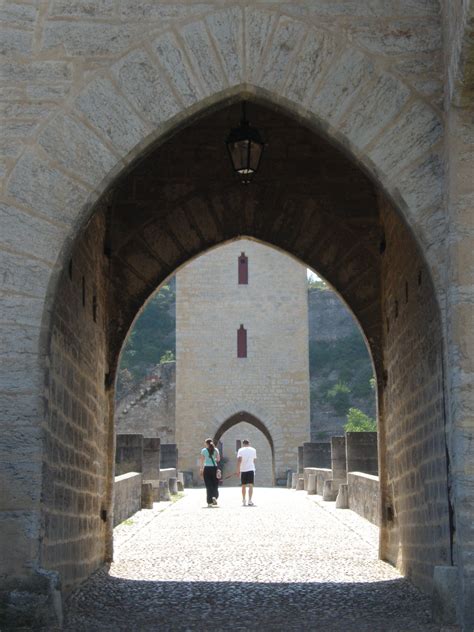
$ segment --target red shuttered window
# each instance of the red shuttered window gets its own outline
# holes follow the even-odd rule
[[[237,333],[237,358],[247,358],[247,331],[241,323],[239,330],[238,328]]]
[[[248,284],[248,258],[243,251],[238,259],[238,284]]]

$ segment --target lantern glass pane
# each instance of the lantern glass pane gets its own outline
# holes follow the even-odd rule
[[[263,146],[260,144],[255,142],[251,142],[249,161],[249,166],[251,171],[254,172],[258,169],[259,163],[261,157]]]
[[[241,173],[243,169],[246,169],[248,164],[248,140],[242,140],[230,144],[229,147],[233,164],[235,170]]]

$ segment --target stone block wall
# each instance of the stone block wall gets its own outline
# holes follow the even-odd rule
[[[382,256],[383,312],[384,322],[384,374],[379,377],[379,401],[382,412],[382,425],[379,429],[379,445],[381,457],[381,489],[384,506],[382,518],[382,554],[427,588],[431,585],[434,566],[451,563],[451,529],[449,512],[445,430],[445,415],[442,334],[439,308],[435,301],[429,272],[412,244],[407,243],[393,214],[388,208],[384,227],[386,248]]]
[[[115,466],[115,472],[117,476],[131,472],[143,472],[144,437],[140,434],[117,434],[116,439]]]
[[[151,438],[145,438],[143,440],[143,476],[144,480],[157,480],[160,478],[161,448],[161,440],[155,437]]]
[[[113,524],[114,527],[121,523],[141,509],[142,479],[142,474],[135,472],[129,472],[115,477],[114,486]]]
[[[161,444],[160,457],[160,469],[175,468],[175,470],[178,466],[178,449],[176,444],[168,444],[165,443]]]
[[[109,402],[105,386],[107,378],[105,318],[106,312],[106,259],[103,253],[105,226],[104,218],[98,215],[91,222],[62,277],[59,289],[50,344],[50,364],[48,373],[47,420],[44,430],[43,477],[44,533],[41,544],[42,563],[45,568],[60,571],[63,587],[66,591],[86,577],[106,559],[106,531],[110,529],[111,491],[111,473],[113,469],[113,437],[110,432]]]
[[[349,509],[357,513],[374,524],[380,526],[380,492],[379,477],[359,472],[349,472],[347,476],[348,494]]]
[[[302,468],[310,467],[325,468],[331,468],[331,444],[328,442],[305,442],[302,447]]]
[[[356,471],[376,475],[378,474],[378,455],[377,432],[348,432],[346,435],[346,472]]]

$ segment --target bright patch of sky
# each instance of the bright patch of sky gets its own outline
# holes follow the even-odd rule
[[[314,273],[311,269],[307,268],[307,277],[308,281],[322,281],[322,279],[315,273]]]

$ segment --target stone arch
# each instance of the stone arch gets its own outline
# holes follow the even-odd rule
[[[222,423],[214,434],[214,441],[216,446],[226,431],[242,422],[246,422],[250,424],[260,431],[266,438],[270,446],[272,457],[272,468],[273,484],[275,484],[275,450],[273,438],[270,432],[264,423],[259,418],[252,414],[245,411],[239,411],[229,417]]]
[[[279,146],[269,146],[259,179],[251,189],[244,189],[234,180],[230,181],[227,163],[191,160],[196,147],[221,148],[229,123],[240,109],[234,102],[198,120],[128,169],[107,197],[102,199],[74,251],[74,265],[89,272],[91,285],[104,288],[98,310],[101,318],[96,329],[82,318],[82,308],[70,311],[77,299],[77,283],[62,274],[51,340],[48,442],[45,463],[57,453],[54,448],[57,407],[67,406],[63,400],[55,401],[56,381],[63,381],[62,362],[73,364],[79,355],[81,376],[90,390],[85,399],[97,408],[87,411],[87,419],[99,420],[100,456],[95,460],[104,467],[96,477],[97,501],[107,507],[110,502],[111,472],[105,468],[113,448],[112,426],[105,421],[112,407],[113,381],[119,350],[134,316],[154,289],[182,264],[209,248],[246,234],[285,251],[319,272],[340,292],[359,321],[370,346],[378,378],[382,489],[385,510],[381,542],[382,555],[413,575],[419,584],[430,587],[433,560],[443,562],[451,554],[447,495],[440,494],[447,477],[443,411],[442,332],[436,296],[423,255],[393,206],[360,168],[322,135],[308,134],[307,126],[276,109],[261,104],[253,102],[254,115],[287,146],[289,137],[307,148],[292,159],[292,172],[278,154]],[[414,518],[409,491],[414,475],[421,506],[425,506],[424,481],[428,473],[435,472],[440,501],[437,507],[443,531],[429,555],[418,554],[416,541],[431,539],[434,526],[431,514]],[[105,525],[99,525],[90,559],[91,569],[104,557]],[[45,524],[56,524],[47,517],[54,507],[53,477],[46,473],[44,493]],[[51,553],[44,547],[44,565],[54,568],[57,544],[52,531]],[[313,178],[317,155],[321,164],[332,167]],[[176,200],[167,179],[184,187]],[[407,450],[417,474],[406,472]],[[413,532],[405,527],[410,519],[420,520]],[[429,453],[427,465],[419,461],[419,450]],[[408,446],[399,438],[405,433],[410,437]],[[423,426],[417,434],[411,431],[412,424]],[[165,193],[157,198],[157,188]],[[408,290],[400,285],[406,279]]]
[[[83,239],[90,245],[105,236],[107,225],[96,225],[94,211],[111,203],[109,190],[118,177],[131,172],[143,158],[186,125],[225,103],[244,98],[270,104],[327,138],[363,169],[391,203],[419,244],[426,266],[422,278],[433,276],[436,289],[433,311],[436,317],[442,296],[441,273],[444,263],[445,223],[442,202],[443,163],[442,156],[442,118],[436,106],[417,92],[387,60],[379,64],[371,51],[370,38],[354,36],[353,41],[327,23],[320,27],[311,16],[296,17],[286,12],[235,6],[178,21],[170,28],[144,30],[121,47],[119,53],[82,78],[69,98],[54,110],[18,155],[6,186],[7,219],[13,229],[7,232],[7,246],[21,262],[15,270],[14,283],[18,289],[33,274],[35,298],[28,302],[27,343],[28,361],[16,358],[20,383],[27,376],[36,397],[28,414],[43,418],[43,369],[47,366],[48,380],[56,368],[50,358],[52,322],[66,264],[77,242]],[[38,489],[51,473],[46,463],[42,478],[36,466],[32,509],[28,504],[23,532],[33,534],[46,550],[50,543],[41,535],[40,504],[54,501],[54,490],[44,487],[42,500]],[[94,365],[98,372],[94,379],[106,383],[103,400],[111,399],[109,359],[105,354]],[[85,575],[110,553],[101,551],[81,567]],[[73,357],[78,350],[65,327],[61,333]],[[110,470],[100,476],[105,498],[111,483]],[[105,538],[108,525],[97,525],[98,541]],[[54,41],[74,49],[77,38]],[[384,310],[394,309],[389,287]],[[39,566],[47,559],[34,552],[34,565]],[[111,438],[104,430],[99,439],[110,446]],[[120,318],[111,325],[128,329],[129,321],[121,323]],[[389,382],[380,364],[380,383]],[[51,390],[50,401],[63,398]],[[398,544],[389,541],[387,547],[394,549]],[[389,229],[396,233],[395,219]],[[444,334],[437,328],[439,341]]]
[[[13,168],[6,191],[17,222],[29,224],[32,220],[40,227],[32,248],[54,266],[48,291],[49,303],[53,298],[59,271],[67,260],[75,237],[84,228],[96,203],[119,174],[196,117],[229,100],[253,97],[282,108],[334,142],[371,176],[393,202],[423,248],[436,282],[439,274],[441,241],[444,234],[441,192],[443,174],[440,148],[443,124],[437,108],[421,97],[397,69],[377,64],[370,38],[362,35],[349,38],[338,23],[322,25],[308,13],[302,17],[288,7],[280,10],[233,6],[225,9],[199,9],[200,17],[186,16],[158,34],[145,22],[139,38],[124,46],[119,43],[115,57],[80,82],[72,97],[55,110]],[[47,38],[53,46],[62,41],[52,28]],[[39,181],[49,182],[44,196],[37,195]],[[72,55],[78,54],[73,40],[64,44]],[[435,28],[428,47],[437,48]]]

